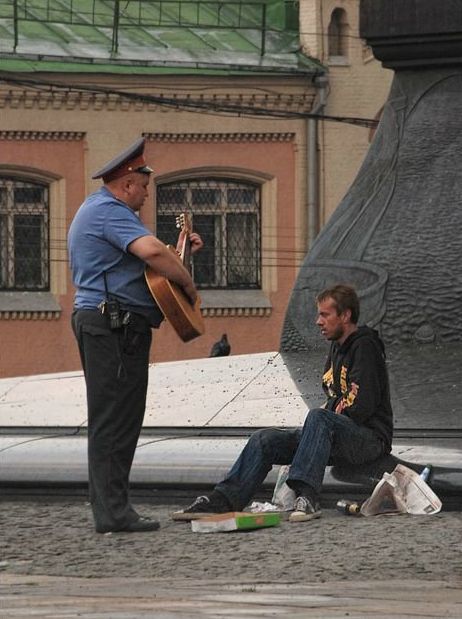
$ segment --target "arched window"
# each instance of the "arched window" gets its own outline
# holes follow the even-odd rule
[[[49,257],[49,205],[48,186],[43,184],[22,179],[5,176],[0,176],[0,291],[46,291],[50,290]]]
[[[328,52],[329,58],[336,57],[348,57],[348,30],[347,15],[345,9],[337,8],[333,10],[328,28]]]
[[[175,227],[175,217],[182,212],[188,212],[191,216],[193,229],[199,233],[204,240],[205,248],[194,256],[194,279],[198,287],[204,289],[261,289],[261,222],[260,185],[231,179],[213,178],[188,179],[162,184],[157,187],[156,201],[157,221],[157,236],[166,243],[175,244],[178,232]]]

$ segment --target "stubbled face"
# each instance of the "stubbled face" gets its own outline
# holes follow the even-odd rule
[[[322,335],[329,341],[337,341],[342,339],[345,334],[345,328],[346,324],[349,324],[349,312],[345,312],[341,314],[337,314],[337,309],[335,303],[332,298],[327,298],[327,299],[318,303],[318,316],[316,323],[319,328]]]
[[[135,211],[139,211],[148,196],[148,186],[150,181],[150,177],[148,174],[137,173],[130,175],[125,185],[125,193],[124,200],[128,206]]]

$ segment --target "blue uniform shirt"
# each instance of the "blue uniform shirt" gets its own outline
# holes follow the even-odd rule
[[[104,273],[106,273],[107,286],[110,297],[119,299],[122,308],[145,315],[153,326],[158,326],[163,318],[149,291],[144,276],[145,262],[127,251],[128,245],[138,238],[151,234],[132,209],[118,199],[104,186],[84,200],[73,220],[68,233],[68,249],[73,280],[76,290],[74,305],[76,309],[95,309],[106,297]]]

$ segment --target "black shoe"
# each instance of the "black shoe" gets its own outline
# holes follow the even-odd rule
[[[133,521],[126,526],[120,529],[104,530],[96,530],[100,533],[125,532],[131,532],[135,533],[140,532],[146,532],[158,530],[160,528],[160,524],[158,521],[145,517],[140,516],[138,520]]]
[[[217,492],[213,492],[209,497],[204,495],[196,498],[190,506],[181,511],[175,512],[172,514],[172,518],[176,520],[191,520],[203,516],[229,512],[231,509],[225,497]]]
[[[294,505],[294,509],[289,516],[289,522],[303,522],[312,520],[321,517],[321,512],[320,507],[318,502],[312,501],[308,498],[303,496],[298,496],[295,500]]]
[[[160,523],[147,517],[140,517],[139,519],[129,524],[123,531],[130,532],[137,532],[154,531],[160,529]]]

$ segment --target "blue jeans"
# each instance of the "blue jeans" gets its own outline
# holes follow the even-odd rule
[[[286,430],[271,428],[257,431],[251,437],[225,479],[214,488],[224,495],[234,510],[242,510],[251,500],[262,484],[273,465],[291,464],[287,485],[299,482],[311,488],[310,497],[317,497],[321,490],[325,469],[328,464],[362,464],[379,458],[384,452],[384,444],[373,431],[364,426],[360,426],[347,417],[321,408],[309,411],[302,429]]]

